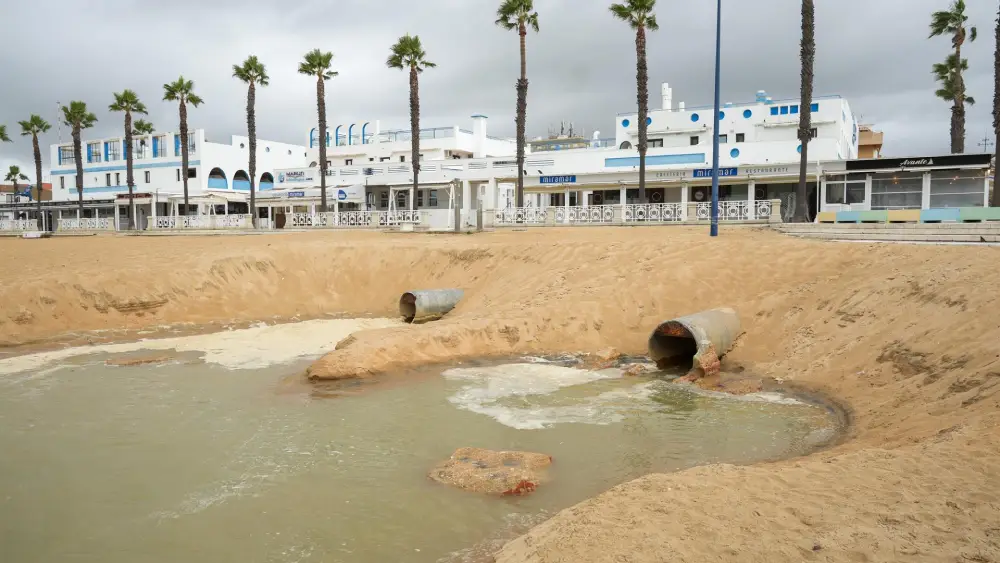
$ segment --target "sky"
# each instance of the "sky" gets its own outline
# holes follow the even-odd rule
[[[205,104],[189,113],[191,127],[206,129],[208,140],[227,142],[232,134],[245,134],[245,85],[232,77],[232,66],[254,53],[267,67],[271,84],[257,93],[257,131],[260,139],[303,144],[316,121],[315,81],[296,72],[303,55],[314,47],[333,52],[337,76],[326,86],[329,124],[380,120],[382,130],[408,128],[407,74],[384,65],[391,45],[404,33],[420,35],[430,60],[439,65],[420,76],[422,126],[471,126],[471,114],[487,114],[491,135],[513,136],[518,54],[518,36],[494,25],[497,0],[81,0],[0,0],[0,21],[6,22],[0,63],[0,121],[13,137],[21,132],[17,122],[36,112],[53,124],[41,141],[46,169],[49,145],[60,141],[58,104],[83,99],[100,120],[84,138],[119,134],[123,116],[106,111],[114,92],[133,88],[149,108],[148,119],[164,132],[178,130],[177,105],[162,101],[163,84],[181,75],[193,81]],[[950,0],[821,0],[816,3],[817,47],[815,95],[844,95],[862,121],[885,131],[885,156],[944,154],[949,150],[949,104],[936,98],[931,65],[944,59],[952,46],[947,38],[927,39],[931,12],[946,8]],[[535,0],[541,31],[527,37],[529,81],[527,137],[544,136],[562,121],[574,123],[577,132],[613,136],[616,113],[636,111],[634,31],[610,16],[608,0]],[[752,101],[757,90],[765,90],[775,99],[799,97],[800,6],[798,0],[723,0],[722,102]],[[661,28],[648,36],[650,107],[660,107],[659,83],[670,82],[675,102],[710,106],[713,96],[715,3],[708,0],[658,0],[655,12]],[[971,66],[966,78],[968,93],[980,101],[968,114],[967,152],[980,152],[979,144],[992,128],[993,58],[996,0],[968,1],[969,24],[979,26],[979,39],[963,49]],[[0,145],[0,171],[15,163],[33,172],[30,138],[17,136],[14,143]],[[61,139],[69,141],[68,129],[62,125]]]

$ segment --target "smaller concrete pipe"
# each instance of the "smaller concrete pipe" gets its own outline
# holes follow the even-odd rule
[[[734,309],[725,308],[705,311],[669,320],[658,325],[649,338],[648,347],[650,356],[661,368],[670,365],[686,364],[688,360],[692,360],[692,369],[700,369],[704,375],[717,374],[721,366],[721,358],[728,353],[741,333],[739,316]]]
[[[443,316],[452,310],[463,297],[464,291],[460,289],[439,289],[437,290],[420,290],[407,292],[402,295],[399,302],[399,310],[405,321],[409,323],[416,321],[424,321]]]

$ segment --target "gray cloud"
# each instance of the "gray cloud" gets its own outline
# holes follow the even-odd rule
[[[192,112],[192,124],[206,129],[210,139],[222,141],[245,132],[245,87],[231,76],[231,65],[254,53],[267,64],[272,84],[258,94],[258,129],[261,139],[304,143],[315,118],[315,83],[295,72],[302,54],[315,47],[334,51],[338,76],[327,89],[330,123],[379,119],[384,129],[408,126],[406,74],[384,67],[389,46],[403,33],[419,34],[437,67],[421,77],[423,125],[467,124],[471,113],[491,115],[491,133],[512,136],[518,54],[516,34],[493,26],[497,0],[304,0],[292,3],[269,0],[175,0],[165,3],[124,0],[81,0],[74,2],[0,0],[0,21],[19,23],[5,28],[5,49],[0,55],[0,75],[17,79],[3,81],[0,121],[17,134],[17,121],[37,112],[54,124],[43,145],[58,141],[56,101],[85,100],[101,120],[92,135],[114,135],[121,129],[121,116],[106,112],[114,91],[134,88],[150,109],[150,118],[160,129],[176,129],[176,107],[162,101],[162,84],[182,74],[192,79],[207,104]],[[818,3],[816,94],[843,94],[863,118],[886,131],[886,154],[947,153],[949,105],[935,98],[930,66],[946,57],[951,44],[945,39],[926,39],[930,12],[946,7],[947,0],[843,0]],[[610,18],[605,0],[537,0],[542,32],[528,36],[529,135],[543,135],[562,120],[574,122],[580,130],[612,132],[615,113],[634,110],[634,36],[626,25]],[[799,7],[795,0],[725,2],[723,25],[723,99],[735,102],[750,100],[757,89],[766,89],[775,99],[798,96]],[[714,2],[660,0],[657,15],[662,29],[649,37],[651,103],[657,107],[659,82],[671,82],[675,99],[693,105],[711,104],[713,82]],[[993,31],[993,3],[975,2],[968,9],[981,38],[965,50],[970,61],[969,90],[981,102],[969,113],[967,148],[972,152],[991,126]],[[14,162],[32,169],[30,141],[23,137],[0,148],[0,168]]]

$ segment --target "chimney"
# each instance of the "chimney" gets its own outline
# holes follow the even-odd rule
[[[686,107],[686,106],[685,102],[679,102],[678,106],[678,110],[680,111],[684,111]]]
[[[474,149],[474,158],[481,158],[485,156],[485,148],[487,136],[487,127],[488,117],[481,114],[472,115],[473,125]]]
[[[672,111],[672,89],[670,88],[668,83],[664,83],[661,85],[662,105],[662,109],[668,111]]]

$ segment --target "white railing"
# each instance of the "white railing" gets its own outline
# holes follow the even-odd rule
[[[755,219],[769,219],[771,215],[772,206],[772,202],[769,200],[761,200],[755,202]]]
[[[377,211],[377,221],[379,226],[393,226],[405,223],[415,224],[419,225],[421,223],[420,216],[420,212],[416,210],[398,210],[394,211]]]
[[[546,210],[535,207],[513,207],[500,209],[494,212],[494,224],[499,225],[512,225],[535,224],[540,225],[546,223],[547,215]]]
[[[155,230],[207,230],[251,228],[252,224],[250,214],[233,214],[229,215],[199,215],[177,216],[158,216],[154,218],[150,218],[149,227]]]
[[[628,223],[639,222],[672,222],[684,220],[684,213],[683,204],[679,203],[654,203],[650,204],[625,204],[623,212],[623,220]]]
[[[615,222],[615,208],[619,206],[609,205],[601,205],[585,207],[581,206],[559,207],[555,207],[555,223],[588,224],[611,223]]]
[[[285,215],[286,219],[283,228],[290,229],[331,228],[357,228],[390,227],[408,223],[418,225],[422,223],[421,211],[417,210],[399,210],[395,211],[356,211],[313,213],[294,213]]]
[[[58,222],[58,230],[80,230],[84,231],[105,230],[114,230],[114,222],[112,218],[104,217],[102,218],[60,218]]]
[[[748,201],[720,201],[718,208],[718,216],[720,221],[744,221],[752,219],[751,210]],[[697,203],[696,214],[698,220],[711,220],[711,204],[708,202]]]
[[[38,222],[34,219],[18,219],[12,220],[8,219],[6,220],[0,220],[0,231],[34,231],[38,230]]]

